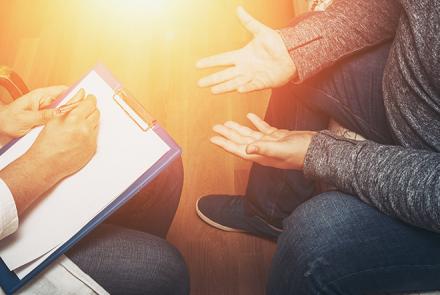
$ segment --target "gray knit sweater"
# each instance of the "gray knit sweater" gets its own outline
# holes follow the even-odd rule
[[[369,141],[362,142],[343,139],[327,131],[322,132],[314,137],[306,157],[305,166],[305,175],[330,182],[343,191],[353,194],[387,214],[398,218],[408,223],[440,233],[440,0],[335,0],[326,12],[316,14],[291,27],[281,30],[282,36],[298,69],[300,82],[304,80],[346,56],[371,46],[390,40],[394,40],[385,71],[383,89],[388,121],[398,146],[385,146]]]

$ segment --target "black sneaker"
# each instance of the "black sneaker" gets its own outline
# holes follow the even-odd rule
[[[282,230],[268,223],[262,218],[253,213],[249,212],[249,204],[247,204],[248,209],[246,209],[246,201],[244,197],[240,196],[216,195],[203,196],[197,201],[196,210],[199,217],[208,224],[216,228],[224,231],[245,233],[269,239],[276,240],[282,231]]]

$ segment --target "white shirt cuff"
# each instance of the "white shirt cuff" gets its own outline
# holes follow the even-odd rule
[[[7,185],[4,181],[0,179],[0,240],[10,235],[15,232],[18,228],[18,214],[16,206],[15,201],[11,192]]]

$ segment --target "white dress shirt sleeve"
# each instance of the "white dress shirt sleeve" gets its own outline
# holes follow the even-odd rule
[[[15,232],[18,228],[18,215],[16,206],[15,201],[11,192],[7,185],[4,181],[0,179],[0,240],[10,235]]]

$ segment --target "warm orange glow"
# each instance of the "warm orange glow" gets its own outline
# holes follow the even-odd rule
[[[195,83],[207,71],[199,71],[194,68],[196,60],[202,57],[243,46],[252,38],[241,26],[235,15],[236,6],[242,5],[258,18],[269,25],[279,27],[287,23],[292,14],[292,4],[290,0],[277,1],[259,0],[83,0],[72,1],[52,0],[18,1],[0,1],[0,64],[6,64],[20,73],[31,88],[47,85],[72,83],[99,61],[106,64],[114,73],[148,109],[158,117],[180,143],[184,142],[193,129],[192,125],[203,126],[206,139],[212,124],[234,118],[234,114],[242,114],[249,111],[261,114],[267,100],[258,97],[267,97],[267,93],[261,93],[237,99],[237,94],[215,97],[207,90],[200,90]],[[209,110],[202,111],[205,103]]]

